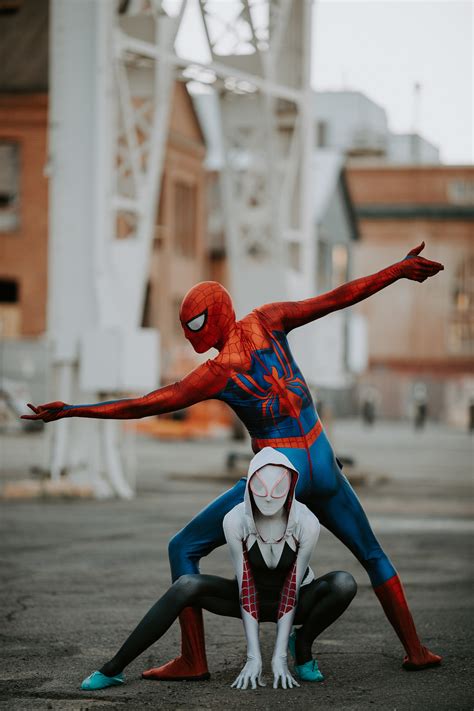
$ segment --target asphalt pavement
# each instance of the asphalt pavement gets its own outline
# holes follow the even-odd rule
[[[468,434],[433,425],[417,434],[406,425],[379,424],[367,430],[355,422],[341,422],[331,429],[337,455],[355,459],[355,466],[348,469],[375,531],[401,574],[420,635],[429,648],[445,656],[441,667],[410,674],[401,669],[403,652],[368,583],[366,574],[344,546],[324,530],[312,561],[317,575],[340,568],[352,572],[359,585],[358,594],[346,614],[316,642],[315,651],[326,681],[291,690],[266,689],[239,691],[229,688],[244,662],[245,644],[240,621],[204,614],[211,681],[199,683],[149,682],[139,678],[142,670],[171,659],[178,652],[179,630],[177,625],[128,668],[126,685],[94,693],[79,690],[81,680],[111,656],[138,620],[169,585],[167,541],[199,509],[231,485],[241,473],[245,460],[230,472],[225,468],[229,450],[247,452],[247,442],[235,446],[227,442],[166,443],[137,437],[137,497],[131,501],[77,501],[71,500],[0,502],[1,604],[3,623],[1,631],[0,709],[21,709],[173,709],[380,709],[398,711],[405,709],[473,709],[474,701],[472,666],[472,484],[473,440]],[[41,435],[1,437],[2,465],[10,478],[26,476],[32,452],[42,451]],[[201,570],[231,577],[233,573],[224,547],[204,559]],[[268,681],[275,625],[262,625],[262,645]]]

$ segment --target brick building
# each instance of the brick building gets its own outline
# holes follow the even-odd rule
[[[47,179],[45,175],[47,160],[47,94],[0,94],[0,315],[3,337],[10,338],[42,335],[46,326],[48,199]]]
[[[49,0],[37,2],[12,4],[5,13],[0,6],[0,19],[2,30],[2,62],[0,68],[0,320],[3,338],[11,339],[40,337],[47,330],[48,219],[48,60]],[[205,145],[192,103],[183,84],[177,83],[174,88],[164,169],[162,194],[156,222],[156,234],[150,268],[150,277],[144,323],[159,329],[161,334],[163,378],[173,377],[188,366],[192,354],[178,327],[177,314],[179,302],[188,288],[207,276],[206,219],[206,175],[204,167]]]
[[[398,283],[356,307],[367,317],[369,329],[369,369],[361,381],[375,386],[379,392],[381,414],[391,417],[405,416],[411,411],[416,383],[423,382],[427,389],[429,414],[434,418],[461,425],[466,423],[469,403],[474,400],[474,166],[388,166],[348,167],[348,179],[359,222],[360,240],[354,249],[354,274],[368,274],[398,260],[412,248],[424,240],[426,256],[445,265],[445,271],[421,285],[415,282]]]
[[[0,327],[4,338],[39,335],[45,330],[47,276],[47,247],[48,213],[46,168],[47,162],[47,113],[49,0],[37,0],[36,2],[0,4],[0,272]]]
[[[26,93],[22,94],[0,93],[0,313],[6,338],[41,336],[46,329],[48,216],[47,145],[47,94]],[[185,86],[177,83],[174,89],[163,180],[163,190],[157,221],[157,228],[150,274],[150,284],[146,320],[148,325],[160,328],[164,347],[171,354],[177,345],[174,335],[178,305],[183,295],[193,284],[206,276],[206,257],[205,230],[206,176],[203,164],[205,152],[204,142]]]

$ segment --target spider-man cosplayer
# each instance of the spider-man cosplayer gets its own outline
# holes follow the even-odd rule
[[[213,347],[220,351],[216,357],[200,365],[180,381],[161,388],[143,397],[89,405],[73,406],[55,402],[31,408],[35,414],[24,417],[47,422],[69,416],[128,419],[168,413],[210,398],[224,400],[235,412],[250,432],[254,452],[270,445],[285,454],[300,475],[295,497],[310,509],[324,525],[348,547],[367,571],[375,592],[407,653],[403,663],[406,670],[415,670],[440,663],[441,657],[430,652],[419,640],[399,576],[378,542],[357,497],[340,468],[322,426],[304,378],[292,356],[287,339],[290,331],[335,311],[355,304],[402,278],[421,282],[443,269],[443,265],[420,257],[424,242],[402,260],[372,275],[352,281],[324,294],[298,302],[282,302],[263,305],[236,322],[230,294],[217,282],[203,282],[193,287],[183,299],[180,316],[185,335],[199,354]],[[244,498],[245,479],[241,479],[234,487],[219,497],[200,513],[170,541],[169,552],[173,580],[184,574],[198,573],[200,559],[225,542],[222,524],[225,515]],[[187,607],[181,614],[182,656],[153,671],[155,678],[164,680],[208,678],[201,610]]]

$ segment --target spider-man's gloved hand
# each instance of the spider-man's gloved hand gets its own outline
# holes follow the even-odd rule
[[[28,407],[36,414],[32,415],[22,415],[20,419],[33,420],[41,420],[44,422],[48,422],[60,419],[66,416],[68,411],[64,408],[70,407],[61,401],[54,401],[46,404],[35,406],[29,403],[28,402]]]
[[[436,275],[440,271],[444,269],[444,266],[440,263],[429,260],[419,256],[420,252],[424,249],[425,244],[423,241],[419,246],[411,250],[405,258],[399,263],[401,270],[401,276],[413,280],[420,282],[424,281],[429,277]]]

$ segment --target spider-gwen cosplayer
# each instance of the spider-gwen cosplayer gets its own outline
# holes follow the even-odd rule
[[[89,405],[74,406],[56,402],[30,408],[36,413],[25,417],[46,422],[69,416],[125,419],[142,417],[175,411],[207,399],[216,398],[229,404],[250,432],[255,453],[269,445],[283,452],[300,474],[296,491],[297,500],[306,504],[322,523],[350,549],[367,571],[375,592],[407,653],[403,663],[406,669],[419,669],[439,663],[441,659],[421,644],[397,572],[377,541],[359,501],[340,468],[317,413],[308,388],[290,350],[287,335],[292,329],[305,325],[332,312],[355,304],[402,278],[421,282],[443,269],[443,265],[420,257],[424,242],[402,260],[372,275],[352,281],[327,293],[301,301],[272,303],[257,308],[240,321],[236,321],[230,294],[217,282],[204,282],[192,287],[181,304],[180,317],[185,335],[197,352],[202,353],[213,347],[220,351],[216,357],[200,365],[180,381],[161,388],[143,397]],[[169,554],[173,579],[199,571],[199,560],[225,541],[222,524],[225,515],[244,498],[245,479],[241,479],[234,487],[219,497],[201,512],[170,541]],[[187,608],[180,616],[182,631],[182,655],[155,671],[155,679],[203,679],[208,674],[201,612],[194,608]]]
[[[266,446],[253,459],[250,465],[243,503],[236,506],[225,517],[223,523],[225,537],[229,546],[239,586],[241,614],[247,640],[247,662],[232,686],[245,689],[249,683],[255,688],[257,684],[264,685],[261,678],[262,664],[259,642],[259,622],[272,621],[277,623],[277,635],[272,659],[273,685],[277,689],[280,680],[283,688],[291,688],[298,684],[287,669],[287,648],[295,660],[295,673],[298,678],[307,681],[320,681],[324,679],[312,654],[311,647],[316,637],[339,617],[354,597],[357,587],[354,579],[349,573],[341,571],[330,573],[317,579],[308,564],[319,536],[320,525],[317,519],[306,506],[294,499],[299,475],[285,454]],[[303,625],[291,634],[293,623]]]
[[[232,686],[239,689],[265,685],[261,676],[262,664],[259,642],[259,621],[277,622],[277,636],[272,663],[274,687],[292,688],[298,684],[288,670],[287,648],[295,659],[295,673],[299,679],[316,682],[324,679],[311,652],[314,639],[343,613],[356,593],[356,584],[351,574],[341,571],[333,572],[316,579],[308,564],[319,535],[319,522],[311,512],[294,498],[298,475],[290,461],[280,452],[267,446],[255,456],[250,464],[244,503],[239,504],[226,515],[223,525],[237,577],[231,580],[211,575],[191,574],[181,576],[149,611],[113,658],[83,681],[82,689],[94,690],[124,683],[123,669],[134,659],[162,636],[184,608],[194,605],[220,615],[242,618],[247,639],[247,662]],[[151,669],[142,676],[153,680],[154,675]],[[302,625],[290,636],[293,623]]]

